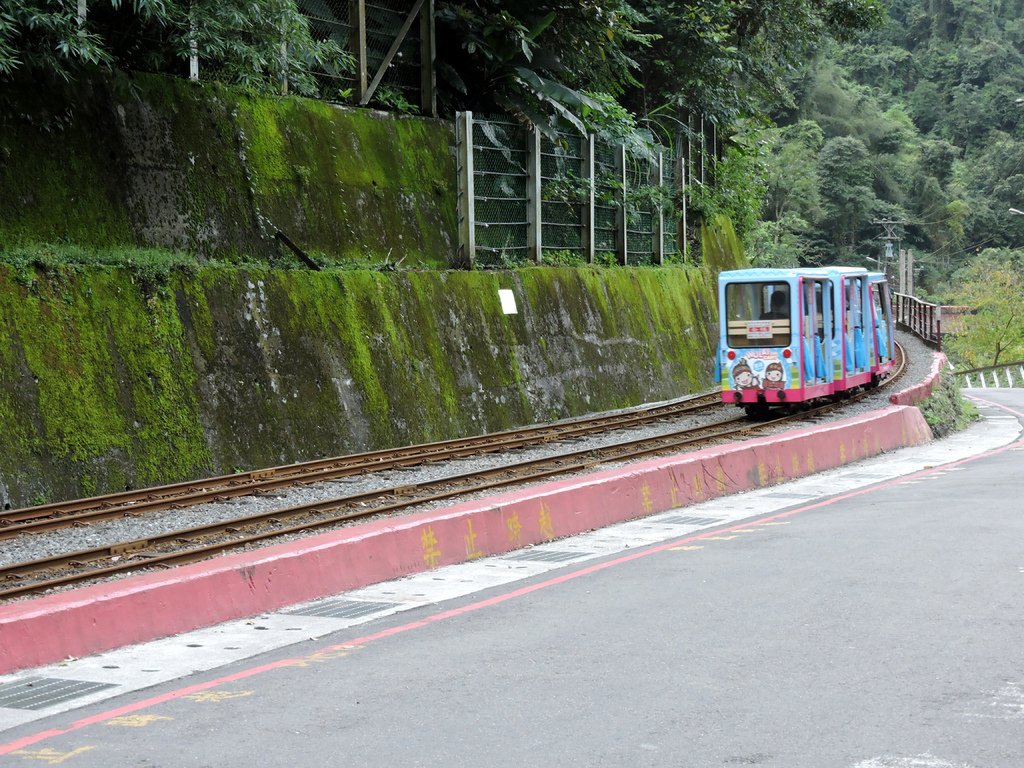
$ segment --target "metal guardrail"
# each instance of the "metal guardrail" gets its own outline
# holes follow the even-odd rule
[[[989,366],[963,370],[954,373],[962,388],[1017,387],[1024,387],[1024,361],[1017,361],[993,366]]]
[[[942,347],[942,306],[924,301],[908,294],[894,293],[895,307],[895,320],[900,325],[940,351]]]

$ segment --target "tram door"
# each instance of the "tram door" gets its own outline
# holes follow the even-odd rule
[[[874,318],[876,342],[879,363],[886,362],[894,359],[894,353],[891,329],[891,318],[890,297],[888,291],[884,290],[885,284],[876,282],[871,284],[871,295]]]
[[[828,357],[825,353],[826,349],[828,310],[825,306],[825,290],[823,281],[801,279],[801,356],[803,361],[802,374],[807,385],[824,383],[829,377]]]
[[[844,280],[844,316],[844,337],[846,375],[866,372],[869,367],[865,322],[868,316],[865,305],[867,294],[865,290],[866,276],[846,276]]]

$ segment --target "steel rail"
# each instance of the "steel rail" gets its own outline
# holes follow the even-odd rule
[[[754,423],[742,416],[712,424],[657,436],[621,441],[598,448],[590,448],[504,465],[487,470],[454,475],[425,482],[369,491],[179,530],[140,539],[0,567],[0,580],[17,581],[35,574],[53,573],[70,567],[77,570],[0,588],[0,598],[17,596],[138,569],[183,564],[268,539],[347,523],[436,501],[545,479],[553,476],[582,471],[613,461],[625,461],[766,429],[780,423],[812,417],[839,408],[844,403],[828,403],[808,410]],[[276,527],[239,537],[145,556],[142,551],[238,531],[243,528],[269,525]],[[885,387],[899,378],[905,369],[905,357],[900,349],[897,367],[883,383]],[[843,402],[852,402],[873,393],[866,389]],[[99,560],[103,565],[83,571],[76,569]],[[353,510],[374,500],[385,503]],[[281,521],[297,519],[301,521],[281,527]]]
[[[717,392],[652,407],[597,417],[577,419],[456,439],[316,460],[120,493],[14,510],[0,514],[0,539],[123,517],[262,493],[299,484],[308,484],[392,469],[397,469],[557,441],[672,418],[719,405]]]

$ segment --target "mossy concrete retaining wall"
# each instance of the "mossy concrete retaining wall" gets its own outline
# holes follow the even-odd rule
[[[388,272],[343,270],[312,272],[260,269],[204,268],[192,276],[177,276],[155,292],[136,285],[130,272],[108,268],[28,275],[0,266],[0,503],[16,506],[380,447],[449,438],[678,396],[709,386],[714,336],[714,276],[697,268],[629,269],[529,269],[513,272]],[[498,289],[512,289],[520,313],[502,314]]]
[[[454,139],[452,124],[441,121],[341,108],[303,98],[252,98],[222,87],[157,76],[116,76],[77,79],[74,85],[27,83],[5,86],[0,101],[0,248],[35,242],[67,242],[88,248],[167,247],[230,261],[271,260],[283,252],[273,236],[277,227],[299,246],[328,262],[383,261],[449,266],[456,247]]]

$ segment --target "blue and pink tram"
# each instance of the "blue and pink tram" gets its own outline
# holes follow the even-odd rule
[[[717,367],[720,375],[723,401],[745,407],[751,412],[840,394],[860,387],[875,386],[894,364],[895,350],[889,287],[884,275],[849,266],[809,269],[751,269],[722,272],[719,277],[720,333]]]

